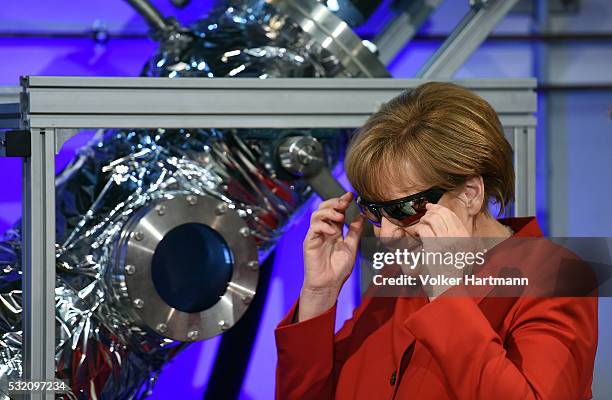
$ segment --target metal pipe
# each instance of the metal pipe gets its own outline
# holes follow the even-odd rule
[[[162,14],[147,0],[124,0],[131,6],[135,9],[137,13],[141,15],[145,20],[151,29],[155,31],[165,31],[169,26]]]

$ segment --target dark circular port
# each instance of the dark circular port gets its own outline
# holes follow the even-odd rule
[[[219,233],[208,226],[196,223],[189,223],[178,226],[167,233],[160,242],[154,252],[152,263],[152,277],[154,285],[161,298],[169,305],[178,310],[189,313],[196,313],[207,309],[214,305],[225,292],[232,275],[233,257],[229,247],[223,238]]]

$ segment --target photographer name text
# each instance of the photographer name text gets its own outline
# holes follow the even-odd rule
[[[475,286],[485,286],[489,285],[498,286],[527,286],[529,281],[528,278],[522,277],[507,278],[501,277],[488,276],[466,275],[462,277],[451,277],[443,275],[422,275],[402,275],[391,277],[385,277],[382,275],[373,275],[373,282],[375,286],[415,286],[419,285],[428,286],[454,286],[458,285]]]

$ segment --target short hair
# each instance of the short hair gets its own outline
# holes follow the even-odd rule
[[[455,189],[471,177],[482,175],[485,191],[485,200],[482,211],[487,212],[488,202],[493,201],[499,204],[499,214],[503,213],[508,204],[513,201],[515,181],[512,147],[504,136],[501,122],[490,104],[477,95],[462,87],[451,83],[430,82],[403,93],[386,103],[372,115],[352,139],[345,158],[345,171],[352,186],[360,195],[372,201],[390,200],[384,188],[395,184],[399,191],[407,189],[406,167],[411,164],[419,177],[418,184],[429,187],[440,187],[447,190]]]

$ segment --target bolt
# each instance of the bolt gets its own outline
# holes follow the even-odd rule
[[[248,227],[244,227],[240,229],[239,232],[242,235],[240,236],[246,237],[250,236],[250,229]]]
[[[143,232],[139,231],[137,231],[133,233],[133,236],[135,240],[139,241],[143,240],[144,236]]]
[[[259,265],[258,261],[254,260],[253,261],[249,261],[248,264],[247,264],[250,269],[255,271],[258,270],[259,266]]]
[[[229,329],[229,325],[226,321],[222,320],[218,322],[218,324],[221,330],[224,331],[228,329]]]
[[[200,333],[196,330],[193,331],[189,331],[187,334],[188,339],[194,341],[198,339],[199,334]]]
[[[156,208],[157,214],[161,216],[163,216],[166,212],[167,207],[164,205],[158,205]]]
[[[161,323],[156,326],[156,330],[162,334],[167,332],[167,325],[165,323]]]
[[[133,265],[127,264],[129,265],[125,265],[124,269],[126,274],[129,275],[133,275],[135,272],[135,266]]]
[[[221,215],[226,213],[228,209],[228,207],[226,203],[222,203],[218,205],[216,209],[216,213],[217,215]]]
[[[190,205],[196,205],[197,203],[197,197],[192,195],[188,195],[186,198],[187,203]]]
[[[134,300],[133,303],[136,308],[140,309],[144,307],[144,301],[142,299],[138,298]]]

